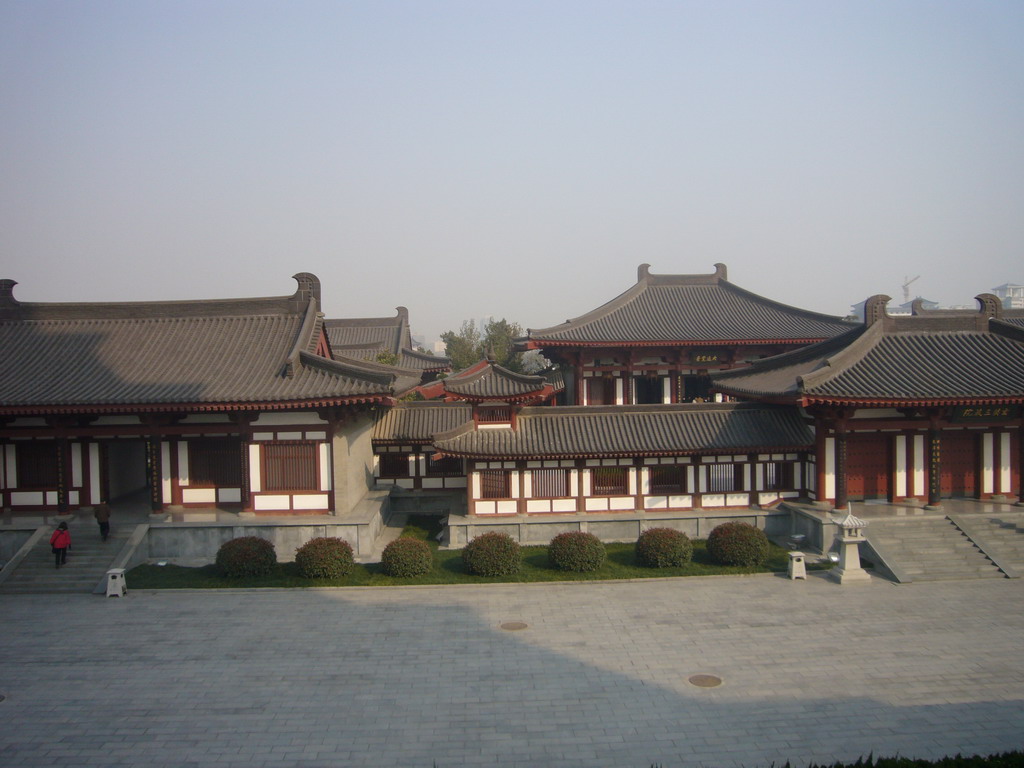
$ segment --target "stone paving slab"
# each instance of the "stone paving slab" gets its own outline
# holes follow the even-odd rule
[[[816,575],[802,582],[772,576],[536,585],[259,591],[131,592],[125,600],[84,595],[0,595],[0,696],[0,766],[303,766],[637,766],[758,766],[851,760],[865,754],[923,757],[1024,749],[1024,581],[938,582],[897,586],[879,579],[843,587]],[[720,676],[722,686],[702,689],[687,682],[695,673]],[[504,631],[501,623],[528,623],[523,631]]]

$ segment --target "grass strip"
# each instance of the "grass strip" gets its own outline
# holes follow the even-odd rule
[[[464,569],[460,550],[440,550],[435,540],[441,525],[440,517],[410,516],[402,535],[429,541],[433,552],[434,565],[430,572],[419,577],[405,578],[389,577],[382,572],[380,564],[356,564],[350,574],[341,579],[308,579],[301,576],[294,562],[281,562],[267,576],[233,579],[221,576],[214,564],[198,567],[140,565],[128,572],[126,582],[132,589],[180,588],[189,589],[218,588],[284,588],[510,583],[531,583],[565,581],[587,581],[786,572],[788,566],[788,551],[772,544],[768,561],[764,567],[721,566],[712,562],[703,540],[695,540],[692,562],[683,567],[649,568],[636,563],[633,543],[610,543],[606,545],[607,559],[599,570],[588,573],[576,573],[557,570],[548,564],[546,546],[522,546],[523,563],[520,572],[513,576],[488,578],[469,574]]]

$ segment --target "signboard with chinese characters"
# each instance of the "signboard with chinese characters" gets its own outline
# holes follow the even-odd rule
[[[728,356],[725,351],[711,349],[690,352],[690,362],[695,366],[719,365],[728,362]]]
[[[1021,410],[1020,406],[1012,405],[980,405],[978,406],[957,406],[953,408],[950,420],[958,422],[971,421],[1002,421],[1019,418]]]

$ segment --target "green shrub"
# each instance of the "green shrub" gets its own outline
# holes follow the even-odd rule
[[[300,573],[304,578],[335,579],[342,578],[351,572],[354,563],[352,547],[344,540],[336,537],[318,537],[309,540],[296,550],[295,561]]]
[[[763,531],[749,524],[741,522],[729,522],[716,527],[710,534],[707,541],[707,549],[710,556],[715,562],[726,565],[747,566],[763,565],[767,560],[769,553],[769,543],[767,537]]]
[[[261,576],[271,573],[277,562],[276,553],[273,543],[268,540],[253,536],[247,536],[229,540],[220,547],[216,556],[216,565],[222,575],[232,578],[239,578]]]
[[[559,570],[578,572],[590,572],[598,570],[603,564],[606,558],[606,552],[604,544],[592,533],[576,531],[559,534],[552,539],[548,547],[548,559],[551,566]]]
[[[521,567],[522,558],[519,545],[507,533],[490,532],[481,535],[470,541],[462,551],[462,558],[467,571],[472,574],[490,577],[505,576],[517,574]]]
[[[433,558],[430,546],[426,541],[403,536],[389,543],[383,550],[381,564],[385,574],[396,577],[413,577],[422,575],[430,572],[433,566]]]
[[[693,546],[688,536],[680,531],[667,528],[653,528],[642,532],[636,544],[635,554],[638,562],[646,567],[657,568],[684,566],[691,561]]]

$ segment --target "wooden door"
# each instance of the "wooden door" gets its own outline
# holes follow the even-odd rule
[[[940,439],[941,450],[940,459],[941,466],[940,475],[940,492],[942,497],[959,496],[976,496],[978,488],[978,435],[968,432],[944,432]]]
[[[890,498],[891,490],[892,440],[889,434],[852,434],[847,437],[847,490],[848,498],[856,500],[884,498]]]

